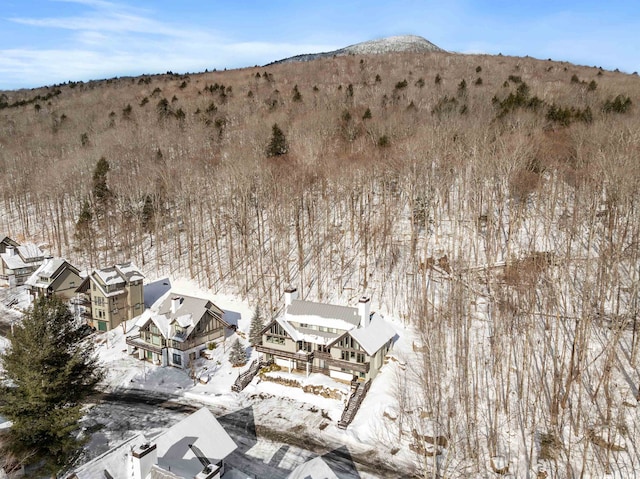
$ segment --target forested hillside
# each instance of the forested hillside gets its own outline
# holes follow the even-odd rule
[[[152,276],[167,274],[194,278],[204,287],[261,301],[266,309],[277,310],[285,285],[295,284],[305,298],[349,301],[366,291],[375,306],[420,331],[414,347],[424,361],[408,369],[405,381],[421,385],[424,395],[409,398],[398,389],[399,408],[417,413],[398,419],[398,434],[436,434],[448,437],[446,460],[434,460],[425,449],[416,448],[418,466],[452,478],[487,470],[491,457],[507,457],[517,478],[543,470],[551,477],[601,477],[604,472],[638,469],[640,432],[636,409],[639,380],[636,329],[638,314],[640,203],[640,83],[639,76],[528,58],[433,53],[339,57],[204,74],[168,74],[59,85],[35,90],[0,93],[1,228],[17,240],[44,243],[54,255],[63,255],[82,268],[131,259]]]

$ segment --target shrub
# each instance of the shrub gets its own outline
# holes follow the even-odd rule
[[[481,77],[478,77],[474,83],[475,83],[475,85],[479,86],[483,84],[483,81]]]
[[[612,113],[610,112],[619,113],[625,113],[628,111],[632,104],[630,97],[619,94],[612,100],[606,100],[603,105],[602,110],[606,113]]]
[[[415,83],[415,85],[419,88],[423,88],[425,84],[425,82],[423,78],[421,76]]]
[[[372,114],[370,109],[368,106],[364,113],[362,118],[363,120],[370,119],[372,118]]]
[[[480,73],[482,71],[482,67],[481,66],[477,66],[475,70],[477,72],[475,73]]]
[[[297,84],[293,87],[292,100],[295,102],[301,102],[302,100],[302,96],[298,88]]]
[[[386,134],[381,136],[380,136],[377,143],[378,146],[384,148],[389,146],[390,145],[390,141],[388,136]]]
[[[396,90],[400,90],[406,88],[408,85],[408,83],[406,79],[403,79],[405,80],[396,83],[395,88]]]
[[[441,83],[442,79],[440,75],[438,74],[436,74],[434,81],[436,85],[442,84]]]

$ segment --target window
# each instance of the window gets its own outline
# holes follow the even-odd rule
[[[267,336],[266,341],[270,343],[283,345],[284,343],[285,345],[285,340],[284,338],[268,335]]]
[[[182,358],[180,354],[174,353],[173,356],[173,364],[180,366],[182,365]]]
[[[365,354],[359,353],[357,353],[356,357],[356,361],[359,363],[365,363],[365,358],[366,358]]]
[[[139,310],[141,307],[141,303],[136,303],[135,308],[137,310]]]

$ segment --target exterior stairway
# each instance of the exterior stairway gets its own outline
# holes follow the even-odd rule
[[[364,383],[358,382],[357,381],[355,390],[352,393],[344,410],[341,418],[338,423],[338,427],[345,430],[355,417],[370,387],[371,380],[369,380]]]

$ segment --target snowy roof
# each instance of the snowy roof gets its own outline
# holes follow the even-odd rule
[[[287,477],[287,479],[338,479],[338,476],[332,470],[322,457],[319,456],[302,464],[295,468]]]
[[[72,266],[63,258],[47,258],[30,277],[25,283],[26,284],[35,287],[41,287],[45,288],[50,285],[50,281],[45,283],[39,280],[40,277],[45,277],[51,280],[55,279],[54,276],[59,269],[66,264],[77,273],[77,269]]]
[[[374,313],[368,326],[352,330],[347,334],[351,335],[370,356],[374,355],[386,342],[393,338],[396,334],[395,330],[378,314]]]
[[[286,308],[285,314],[285,318],[290,321],[294,321],[321,326],[331,327],[343,330],[349,330],[359,325],[360,321],[360,316],[357,308],[300,300],[293,300],[291,305]]]
[[[206,299],[182,295],[169,294],[159,307],[157,313],[145,319],[144,322],[137,322],[141,327],[148,323],[149,320],[155,324],[165,338],[169,338],[171,334],[171,324],[176,323],[186,330],[185,334],[171,338],[180,341],[186,339],[209,310],[218,308]],[[172,302],[175,297],[179,300],[178,307],[175,313],[172,312]]]
[[[343,332],[335,333],[326,332],[313,329],[294,326],[280,316],[279,318],[276,318],[276,322],[281,325],[286,332],[295,341],[304,341],[308,343],[328,345],[344,334]]]
[[[211,464],[215,464],[226,457],[238,447],[235,443],[208,409],[203,407],[156,437],[154,442],[157,446],[158,466],[179,476],[192,478],[202,471],[203,467],[198,456],[208,459]]]
[[[104,284],[108,286],[145,279],[144,277],[133,264],[129,262],[130,263],[118,264],[111,267],[95,270],[95,274],[99,277]]]
[[[132,460],[131,453],[132,449],[148,442],[144,435],[138,434],[124,441],[118,445],[76,469],[68,478],[86,479],[105,478],[105,477],[122,478],[130,477],[132,465]],[[107,477],[106,473],[110,474]]]
[[[126,263],[120,264],[115,265],[115,267],[120,273],[127,281],[136,281],[145,279],[142,274],[134,264],[130,262]]]
[[[21,245],[16,247],[19,254],[25,261],[32,260],[36,260],[40,259],[44,257],[44,253],[37,245],[33,244],[27,244]]]
[[[26,263],[25,263],[19,255],[10,253],[1,253],[0,257],[6,266],[6,269],[15,270],[32,266]]]

